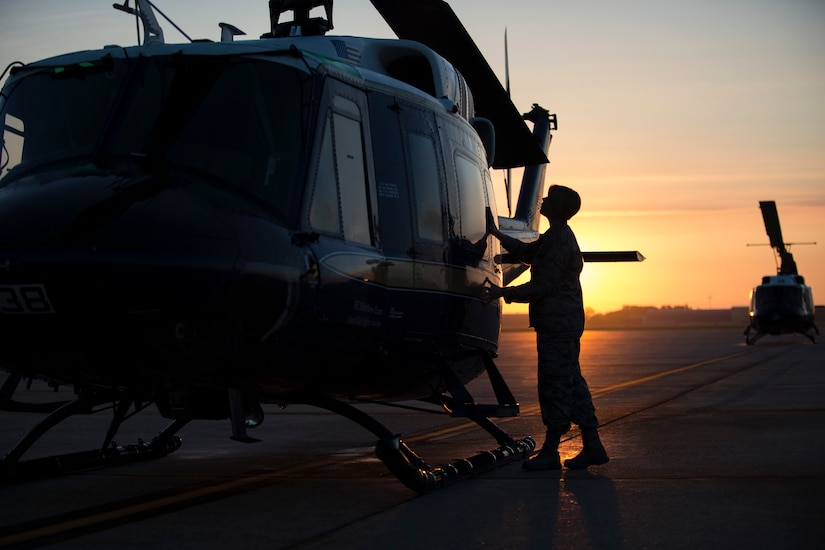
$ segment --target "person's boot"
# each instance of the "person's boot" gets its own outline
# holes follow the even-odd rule
[[[564,465],[570,469],[584,469],[592,465],[600,465],[608,462],[609,458],[603,445],[600,439],[596,428],[582,429],[583,449],[578,455],[570,459],[564,460]]]
[[[542,448],[537,455],[521,463],[524,469],[530,471],[553,470],[561,470],[561,463],[558,448],[560,441],[561,434],[548,431]]]

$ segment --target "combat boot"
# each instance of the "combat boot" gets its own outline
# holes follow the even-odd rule
[[[609,458],[603,445],[601,442],[596,428],[582,429],[583,449],[578,455],[570,459],[564,460],[564,465],[570,469],[584,469],[592,465],[600,465],[608,462]]]
[[[548,431],[542,448],[537,455],[528,460],[525,460],[522,464],[524,469],[530,471],[553,470],[561,470],[561,463],[558,448],[560,441],[561,434]]]

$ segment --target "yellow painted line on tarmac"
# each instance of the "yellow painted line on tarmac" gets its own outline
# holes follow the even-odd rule
[[[592,392],[592,396],[595,397],[615,391],[655,380],[697,368],[748,354],[755,350],[749,349],[723,356],[705,360],[652,375],[621,383],[618,383],[596,391]]]
[[[651,375],[611,385],[591,392],[593,398],[611,393],[625,388],[642,384],[655,380],[715,363],[731,359],[751,353],[755,349],[748,349],[738,352],[705,360]],[[417,441],[441,439],[477,427],[473,421],[466,421],[455,425],[446,427],[415,437],[408,438],[404,441]],[[520,416],[540,414],[540,405],[536,403],[528,406],[520,407]],[[504,423],[518,417],[503,417],[496,420],[500,423]]]
[[[0,537],[0,547],[15,544],[20,544],[77,530],[163,508],[177,505],[219,493],[233,491],[244,487],[269,481],[279,477],[284,477],[311,467],[311,463],[254,475],[223,482],[205,487],[187,490],[179,494],[149,500],[142,503],[127,506],[81,518],[59,522],[54,524],[18,533]],[[328,461],[317,461],[316,466]]]

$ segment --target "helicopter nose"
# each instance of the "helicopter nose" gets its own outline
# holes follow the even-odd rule
[[[183,190],[164,186],[150,175],[127,179],[109,175],[89,175],[57,179],[46,183],[7,186],[0,189],[0,263],[10,266],[0,272],[0,285],[43,285],[53,308],[78,314],[82,312],[147,311],[189,300],[203,300],[231,280],[239,254],[237,238],[231,228],[217,213],[202,206]]]
[[[44,181],[32,178],[0,188],[0,246],[72,249],[113,246],[120,247],[161,246],[165,248],[179,245],[187,249],[198,246],[198,239],[230,241],[236,237],[219,216],[195,202],[186,191],[166,185],[162,179],[146,174],[126,178],[101,174],[97,175],[80,175]]]
[[[182,187],[169,186],[150,177],[126,181],[111,177],[67,178],[40,186],[0,187],[0,313],[19,313],[24,315],[0,315],[0,331],[4,336],[3,361],[26,363],[40,361],[59,370],[48,372],[57,380],[62,376],[52,355],[71,355],[88,376],[98,376],[116,363],[133,365],[135,369],[153,368],[175,356],[175,368],[226,361],[244,345],[271,337],[290,320],[306,258],[296,253],[286,228],[269,218],[217,208],[205,198]],[[30,342],[32,333],[50,344],[37,351],[21,342]]]

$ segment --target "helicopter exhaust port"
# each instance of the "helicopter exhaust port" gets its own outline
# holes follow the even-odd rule
[[[265,35],[261,38],[279,38],[299,36],[320,36],[333,29],[332,16],[333,0],[269,0],[271,31]],[[320,17],[310,18],[310,11],[317,7],[324,7],[326,19]],[[289,22],[279,23],[280,15],[292,10],[294,19]]]

